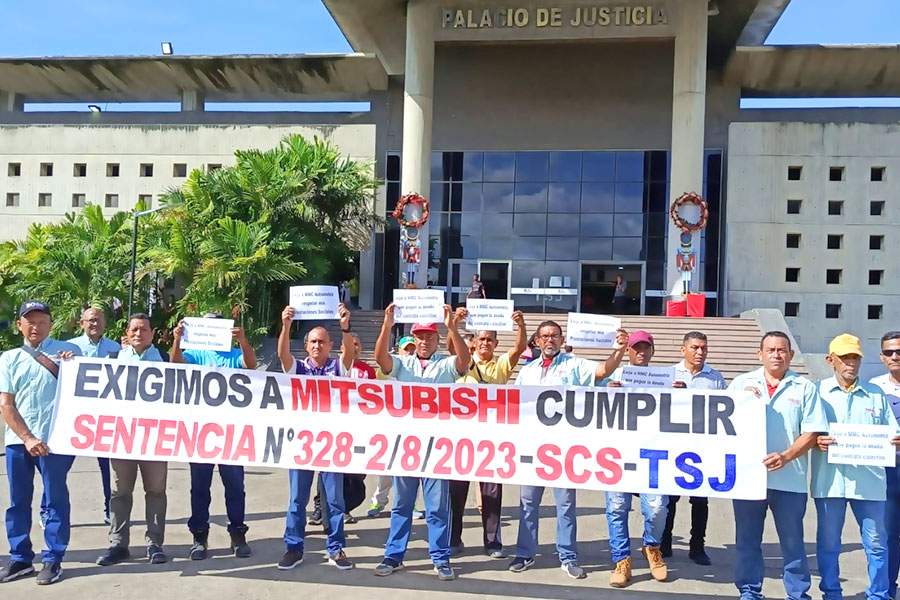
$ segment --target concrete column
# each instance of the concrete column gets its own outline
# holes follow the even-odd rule
[[[434,65],[434,48],[433,29],[434,7],[426,0],[409,0],[407,10],[403,121],[401,194],[416,192],[427,198],[430,194],[430,163],[432,136],[432,120]],[[428,241],[430,223],[426,223],[419,231],[421,258],[417,271],[416,280],[417,287],[424,288],[427,283]],[[405,262],[400,272],[405,272]]]
[[[203,94],[196,90],[182,90],[182,95],[181,108],[182,112],[204,111],[205,98]]]
[[[0,91],[0,112],[23,112],[24,108],[24,98],[21,94],[13,93],[15,92]]]
[[[686,192],[703,193],[703,171],[706,85],[707,69],[707,0],[682,0],[677,18],[674,48],[671,165],[670,182],[670,203]],[[676,255],[680,247],[680,231],[670,221],[667,245],[667,289],[681,292],[680,273],[676,265]],[[693,273],[691,291],[700,291],[699,250],[699,234],[694,234],[694,248],[697,253],[698,270]]]

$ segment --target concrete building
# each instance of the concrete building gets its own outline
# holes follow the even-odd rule
[[[885,231],[900,219],[896,190],[899,109],[743,110],[741,98],[900,96],[900,54],[897,47],[761,46],[789,0],[628,0],[543,2],[483,0],[322,0],[358,54],[339,56],[164,57],[0,60],[0,160],[21,164],[21,175],[0,169],[0,235],[70,207],[78,193],[91,202],[118,192],[125,210],[141,195],[177,183],[174,164],[224,164],[231,148],[270,145],[284,130],[329,134],[349,155],[374,160],[376,175],[386,181],[375,208],[387,216],[403,193],[418,192],[430,199],[431,219],[418,233],[425,249],[416,282],[446,289],[449,301],[459,302],[475,272],[480,272],[491,297],[512,297],[523,310],[610,312],[615,275],[626,278],[629,313],[660,314],[671,291],[680,287],[675,259],[680,233],[669,220],[670,203],[684,192],[699,192],[709,204],[709,226],[692,237],[699,258],[691,289],[707,294],[707,315],[731,315],[753,307],[783,310],[806,351],[821,351],[823,339],[847,330],[866,338],[869,357],[876,360],[874,340],[896,324],[896,312],[883,298],[898,291],[894,268],[885,262],[895,242]],[[373,232],[371,250],[361,256],[361,302],[365,308],[381,308],[406,275],[398,255],[401,231],[393,219],[385,230]],[[361,114],[205,113],[205,101],[363,100],[372,108]],[[180,101],[178,113],[23,113],[26,102]],[[88,162],[99,183],[80,188],[74,165]],[[103,175],[107,164],[122,164],[119,193]],[[141,180],[141,165],[152,164],[159,186]],[[53,163],[54,185],[41,173],[41,163]],[[882,248],[869,250],[870,237],[881,235]],[[844,202],[839,214],[829,214],[833,202]]]

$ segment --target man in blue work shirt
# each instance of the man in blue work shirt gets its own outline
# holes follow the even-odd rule
[[[34,573],[32,563],[35,557],[30,537],[35,468],[40,472],[44,488],[44,501],[47,518],[43,535],[48,548],[42,552],[43,568],[36,579],[39,586],[55,583],[62,575],[61,563],[70,539],[70,503],[66,477],[75,457],[51,453],[47,445],[57,390],[58,361],[81,354],[78,347],[49,337],[53,321],[48,305],[32,300],[21,305],[17,326],[24,339],[23,346],[0,354],[0,411],[5,421],[6,466],[10,492],[10,505],[6,514],[6,525],[11,557],[9,563],[0,570],[0,584]]]
[[[890,600],[889,591],[885,522],[884,524],[886,482],[884,467],[865,465],[833,464],[828,462],[828,449],[837,442],[829,435],[820,435],[818,439],[818,451],[812,453],[811,490],[817,513],[817,531],[816,550],[818,569],[821,577],[820,588],[826,600],[842,598],[839,568],[842,532],[848,503],[860,527],[861,540],[868,564],[869,585],[865,593],[868,600]],[[882,390],[876,385],[859,381],[858,376],[863,354],[859,339],[849,334],[840,334],[829,343],[827,360],[835,375],[819,382],[819,392],[829,425],[833,424],[872,425],[887,425],[896,430],[896,422]]]
[[[184,331],[184,322],[180,321],[174,330],[171,362],[238,369],[255,369],[257,364],[256,355],[242,327],[233,327],[231,333],[240,346],[227,351],[189,350],[181,351],[181,341]],[[204,560],[207,556],[208,550],[210,491],[215,464],[190,463],[191,483],[191,515],[188,526],[194,538],[190,553],[191,560]],[[218,469],[224,487],[226,510],[229,521],[228,530],[231,540],[231,548],[237,558],[245,558],[251,556],[251,550],[246,541],[245,504],[244,469],[242,465],[229,465],[219,464]],[[204,318],[223,318],[216,313],[207,313]]]
[[[355,346],[350,324],[350,312],[342,302],[338,308],[342,338],[342,351],[340,360],[329,357],[334,343],[325,327],[315,327],[306,334],[305,347],[308,357],[299,361],[290,353],[290,330],[294,316],[294,309],[287,305],[281,315],[282,327],[278,343],[278,353],[284,373],[312,376],[347,377],[353,364]],[[276,568],[280,570],[291,570],[303,562],[306,521],[305,511],[315,473],[307,469],[289,469],[290,493],[284,537],[286,551]],[[328,563],[340,570],[353,569],[353,563],[345,555],[343,473],[320,473],[325,495],[325,515],[328,522],[327,533]]]
[[[386,576],[401,568],[411,531],[413,509],[420,481],[423,489],[430,555],[439,579],[443,581],[453,580],[455,575],[450,565],[450,529],[451,523],[449,489],[449,480],[398,476],[394,478],[395,500],[391,513],[390,528],[383,561],[375,569],[375,575]],[[444,321],[448,336],[457,352],[457,356],[446,356],[438,354],[439,335],[436,323],[413,325],[411,332],[415,341],[414,355],[398,356],[390,354],[390,338],[394,323],[395,304],[391,303],[385,310],[384,321],[375,348],[375,359],[384,375],[399,381],[414,382],[453,383],[468,371],[470,353],[458,330],[459,323],[450,305],[444,305]]]
[[[81,316],[80,324],[84,334],[68,341],[77,346],[81,351],[81,355],[88,358],[106,358],[111,354],[115,354],[121,350],[121,345],[105,336],[106,320],[104,311],[98,308],[92,307],[84,309]],[[110,510],[109,506],[111,493],[110,459],[105,457],[97,457],[100,469],[104,498],[104,507],[105,523],[110,524]]]
[[[761,600],[764,565],[761,543],[767,509],[772,511],[783,557],[783,581],[789,600],[809,599],[808,591],[811,585],[810,574],[803,538],[803,520],[807,504],[807,451],[815,445],[819,434],[827,432],[828,426],[816,384],[789,369],[794,354],[788,335],[779,331],[770,331],[763,336],[758,353],[762,368],[737,376],[728,387],[729,391],[749,391],[766,403],[766,423],[767,455],[762,462],[768,470],[767,495],[766,500],[733,500],[736,544],[735,584],[743,600]]]

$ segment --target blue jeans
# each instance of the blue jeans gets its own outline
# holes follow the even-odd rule
[[[545,487],[522,485],[520,489],[520,515],[516,549],[516,557],[533,558],[536,554],[538,546],[538,535],[539,509]],[[557,526],[557,552],[561,563],[576,561],[578,557],[577,552],[576,489],[553,488],[556,506]]]
[[[384,557],[401,563],[405,554],[410,536],[412,523],[412,515],[420,480],[422,484],[430,555],[434,565],[448,564],[450,559],[450,544],[451,526],[449,481],[429,478],[421,479],[413,477],[394,477],[393,483],[395,498],[391,513],[389,533]]]
[[[313,471],[292,469],[289,473],[290,493],[284,537],[285,545],[289,551],[303,552],[306,526],[306,510],[315,473]],[[322,484],[325,491],[325,502],[323,506],[323,515],[328,522],[327,537],[327,551],[330,556],[337,555],[343,550],[345,543],[343,515],[344,517],[343,473],[321,473]]]
[[[620,492],[606,492],[606,514],[608,525],[610,546],[612,561],[616,563],[627,558],[631,555],[630,539],[628,528],[628,514],[631,509],[633,494]],[[643,545],[647,547],[659,547],[664,530],[668,511],[668,496],[649,494],[640,494],[641,510],[644,520]]]
[[[107,518],[109,517],[109,506],[111,495],[111,482],[110,459],[105,457],[98,457],[98,462],[101,474],[101,479],[104,497],[104,513]]]
[[[884,502],[841,498],[815,498],[818,524],[816,546],[818,567],[821,578],[820,587],[824,600],[842,600],[842,593],[839,576],[839,557],[841,548],[841,535],[848,503],[860,527],[862,544],[867,560],[869,584],[866,590],[866,600],[889,600],[886,537],[884,522]]]
[[[42,501],[45,505],[47,517],[44,533],[44,538],[48,549],[42,551],[42,563],[62,562],[70,537],[70,502],[66,479],[74,460],[72,456],[53,454],[43,457],[33,457],[26,451],[24,443],[6,446],[6,463],[10,493],[10,505],[6,512],[6,526],[12,560],[31,564],[35,557],[30,536],[32,521],[32,508],[35,469],[39,470],[45,490]]]
[[[897,593],[897,581],[900,570],[900,468],[896,467],[886,468],[887,484],[885,510],[885,521],[888,569],[889,597],[894,598]]]
[[[761,600],[764,565],[761,545],[767,509],[772,511],[783,557],[783,580],[787,596],[791,600],[811,599],[808,592],[811,586],[810,572],[803,540],[803,523],[807,502],[807,494],[768,489],[766,500],[733,500],[736,544],[735,584],[742,599]]]
[[[221,465],[190,463],[191,485],[191,516],[188,521],[188,528],[192,533],[209,531],[209,508],[211,500],[211,487],[214,468],[218,465],[219,474],[223,484],[227,516],[229,520],[228,533],[245,532],[249,529],[245,523],[245,506],[244,467],[237,465]]]

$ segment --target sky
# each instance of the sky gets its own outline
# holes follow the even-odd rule
[[[159,55],[162,41],[172,42],[176,54],[220,54],[343,53],[353,51],[320,0],[214,0],[0,0],[0,7],[10,5],[3,13],[15,17],[5,21],[0,40],[0,57],[144,55]],[[900,44],[900,0],[793,0],[768,38],[766,44],[845,44],[876,43]],[[900,106],[900,99],[851,100],[850,105],[881,105]],[[828,105],[835,105],[833,101],[822,100]]]

